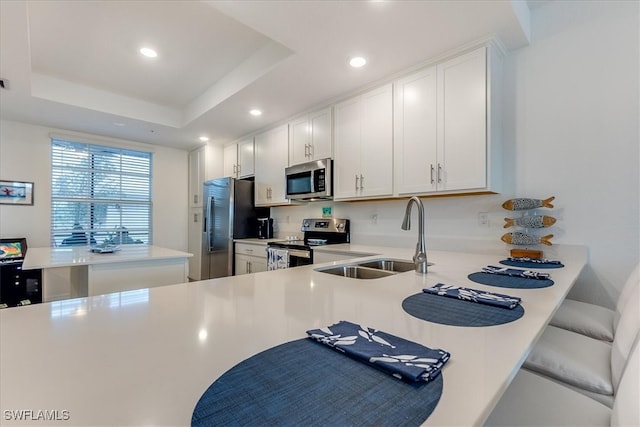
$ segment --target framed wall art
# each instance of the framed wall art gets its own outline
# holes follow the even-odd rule
[[[12,181],[0,180],[0,204],[11,205],[33,205],[34,202],[33,197],[33,182]]]

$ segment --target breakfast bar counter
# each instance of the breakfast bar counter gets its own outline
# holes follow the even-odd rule
[[[499,254],[428,251],[429,261],[433,263],[426,277],[409,271],[375,279],[354,279],[316,271],[332,263],[101,295],[0,310],[0,405],[3,425],[42,425],[42,416],[53,414],[65,419],[55,425],[108,425],[129,426],[150,425],[189,426],[195,407],[209,386],[233,367],[267,349],[305,338],[307,330],[326,327],[342,320],[380,330],[433,349],[444,349],[452,355],[441,371],[443,386],[441,398],[423,425],[481,426],[586,264],[588,251],[582,246],[554,245],[554,254],[565,266],[549,271],[554,285],[537,289],[505,289],[473,282],[467,276],[505,258]],[[472,327],[452,326],[422,320],[405,312],[402,301],[440,282],[520,297],[524,315],[515,321],[495,326]],[[378,255],[359,259],[411,259],[414,249],[372,248]],[[317,382],[325,379],[319,372]]]
[[[93,253],[88,246],[81,246],[60,248],[40,247],[28,248],[23,264],[23,269],[44,269],[43,286],[46,294],[47,283],[55,274],[56,269],[70,268],[71,297],[91,296],[114,292],[187,282],[188,259],[192,254],[152,245],[120,245],[117,251],[106,253]]]

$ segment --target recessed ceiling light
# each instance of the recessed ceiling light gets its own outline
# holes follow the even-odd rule
[[[359,68],[365,65],[366,63],[366,59],[362,57],[353,57],[349,62],[350,65],[355,68]]]
[[[253,109],[249,111],[249,115],[250,114],[254,116],[258,116],[262,115],[262,111],[257,109]]]
[[[209,141],[209,138],[206,136],[200,136],[199,139],[200,141],[205,142]]]
[[[144,47],[139,50],[139,52],[146,57],[153,58],[157,57],[157,52],[153,49],[146,47]]]

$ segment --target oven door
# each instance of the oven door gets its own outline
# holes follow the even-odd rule
[[[285,244],[279,244],[269,244],[267,247],[267,267],[268,271],[313,264],[312,250],[304,247],[292,247]]]
[[[311,249],[289,249],[289,267],[294,267],[313,264],[313,253]]]

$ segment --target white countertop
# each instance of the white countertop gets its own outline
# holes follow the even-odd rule
[[[58,248],[44,247],[29,247],[23,265],[24,270],[31,269],[65,267],[85,265],[117,263],[124,262],[154,259],[164,259],[187,258],[192,256],[192,254],[161,247],[150,245],[139,245],[121,245],[119,250],[113,253],[91,253],[89,246],[82,246]]]
[[[4,410],[67,410],[71,418],[64,425],[189,425],[194,406],[208,386],[227,370],[252,355],[285,342],[305,337],[305,330],[326,326],[341,320],[362,324],[435,348],[445,349],[453,355],[443,371],[444,392],[438,405],[425,424],[466,426],[482,424],[586,263],[587,249],[578,245],[555,249],[566,268],[549,270],[556,285],[541,289],[508,289],[485,286],[468,281],[467,275],[504,258],[498,255],[429,251],[429,260],[434,263],[426,277],[410,272],[375,280],[349,279],[314,271],[317,265],[218,279],[0,310],[0,407]],[[440,325],[414,318],[403,311],[401,303],[405,298],[439,282],[467,286],[521,297],[525,315],[520,320],[499,326],[468,328]],[[413,249],[372,248],[377,252],[393,258],[411,259]]]

